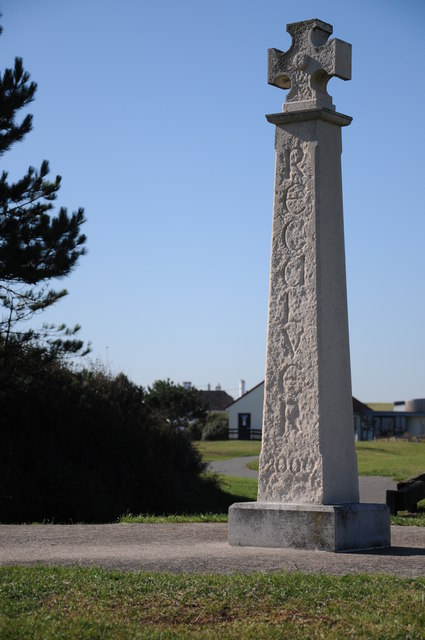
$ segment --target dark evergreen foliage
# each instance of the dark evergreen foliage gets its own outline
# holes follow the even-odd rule
[[[26,134],[32,129],[32,114],[27,114],[19,125],[17,124],[15,118],[17,111],[31,102],[34,98],[37,86],[34,82],[29,82],[30,76],[23,68],[23,64],[22,59],[17,57],[15,60],[14,69],[6,69],[2,76],[0,73],[0,103],[1,107],[0,120],[0,155],[9,149],[14,142],[21,141]]]
[[[130,382],[123,374],[114,378],[100,371],[87,370],[78,372],[72,371],[44,350],[25,345],[19,355],[15,352],[15,367],[5,386],[0,387],[1,440],[0,455],[0,522],[52,521],[57,522],[110,522],[127,512],[138,513],[174,513],[201,510],[203,505],[195,502],[201,491],[202,481],[199,475],[203,468],[199,454],[192,446],[186,433],[157,423],[146,406],[144,389]]]
[[[56,216],[50,214],[62,179],[59,175],[52,181],[48,179],[49,163],[44,159],[39,170],[30,166],[23,178],[15,182],[9,182],[7,172],[3,171],[0,178],[0,301],[6,311],[0,319],[0,335],[7,350],[12,341],[23,343],[30,341],[45,340],[54,351],[77,352],[82,348],[82,342],[73,338],[80,327],[73,328],[44,326],[39,331],[23,329],[21,323],[52,305],[67,294],[66,290],[55,291],[48,286],[52,278],[60,279],[69,275],[81,255],[85,254],[84,244],[86,239],[80,230],[84,220],[84,210],[80,208],[71,214],[62,206]],[[33,100],[37,87],[23,67],[22,58],[16,58],[13,69],[7,68],[0,76],[0,156],[10,149],[13,144],[22,140],[32,129],[32,117],[29,113],[18,123],[17,113]]]

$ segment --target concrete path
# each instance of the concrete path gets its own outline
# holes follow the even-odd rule
[[[336,574],[369,572],[388,573],[403,576],[425,576],[425,528],[413,527],[392,527],[392,548],[385,551],[338,554],[325,552],[229,547],[227,540],[227,524],[116,524],[112,525],[0,525],[0,565],[60,564],[65,565],[99,566],[110,569],[185,572],[212,572],[217,573],[295,571]],[[361,502],[385,502],[385,490],[396,486],[390,478],[360,477]],[[210,469],[221,474],[257,478],[258,472],[247,469],[245,464],[257,456],[210,463]]]
[[[212,572],[222,574],[237,572],[258,572],[299,571],[309,573],[343,574],[368,572],[373,573],[385,573],[403,576],[425,576],[425,528],[415,527],[392,527],[392,548],[378,552],[334,553],[315,551],[230,547],[227,542],[227,524],[116,524],[112,525],[0,525],[0,565],[18,564],[22,565],[47,564],[98,566],[110,569],[185,572]]]
[[[397,489],[396,484],[390,477],[359,476],[360,502],[371,503],[386,503],[386,489]],[[249,456],[247,457],[241,457],[228,460],[209,462],[209,469],[219,474],[244,477],[258,479],[258,471],[251,470],[246,467],[247,463],[258,459],[258,456]]]
[[[247,456],[245,457],[238,457],[226,460],[221,460],[213,461],[208,463],[208,469],[218,474],[243,477],[258,479],[258,471],[249,469],[246,465],[250,462],[258,459],[258,456]]]

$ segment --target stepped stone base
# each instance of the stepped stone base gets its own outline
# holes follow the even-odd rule
[[[250,546],[257,547],[292,548],[332,551],[346,551],[389,547],[391,543],[390,538],[390,518],[388,506],[381,504],[352,504],[326,505],[247,502],[233,504],[229,509],[229,545],[234,546]]]

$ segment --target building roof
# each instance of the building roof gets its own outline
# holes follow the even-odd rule
[[[205,409],[209,411],[223,411],[233,402],[233,398],[223,390],[201,390],[202,403]]]
[[[372,412],[373,410],[372,408],[356,399],[355,397],[352,398],[353,402],[353,412],[356,413]]]
[[[226,410],[235,403],[239,401],[243,398],[247,396],[256,389],[262,385],[264,385],[264,381],[262,381],[246,392],[241,396],[240,396],[234,400],[232,398],[232,400],[225,408]]]

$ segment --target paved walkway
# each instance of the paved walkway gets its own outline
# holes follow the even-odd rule
[[[258,477],[258,471],[247,468],[247,464],[252,461],[258,460],[258,456],[247,456],[245,457],[238,457],[226,460],[219,460],[208,463],[209,470],[219,474],[257,479]]]
[[[185,572],[211,572],[215,573],[297,571],[312,573],[342,574],[367,572],[386,573],[403,576],[425,576],[425,528],[413,527],[392,527],[392,546],[389,550],[340,554],[316,551],[230,547],[227,543],[227,524],[116,524],[112,525],[0,525],[0,565],[60,564],[65,565],[99,566],[110,569]],[[385,490],[396,486],[390,478],[360,477],[361,502],[385,502]],[[245,464],[257,456],[210,463],[210,467],[218,473],[256,478],[258,473],[245,467]]]
[[[235,572],[259,572],[295,571],[341,575],[351,573],[386,573],[408,577],[425,576],[425,528],[415,527],[392,527],[392,548],[376,552],[336,553],[303,550],[230,547],[227,542],[227,524],[116,524],[112,525],[0,525],[0,565],[18,564],[22,565],[47,564],[98,566],[110,569],[185,572],[212,572],[220,574],[229,574]]]
[[[367,503],[386,503],[386,489],[396,489],[396,483],[390,477],[359,476],[360,502]],[[248,457],[241,457],[228,460],[209,462],[209,468],[214,472],[225,475],[253,478],[258,478],[258,471],[251,470],[246,467],[247,463],[258,459],[258,456],[250,456]]]

